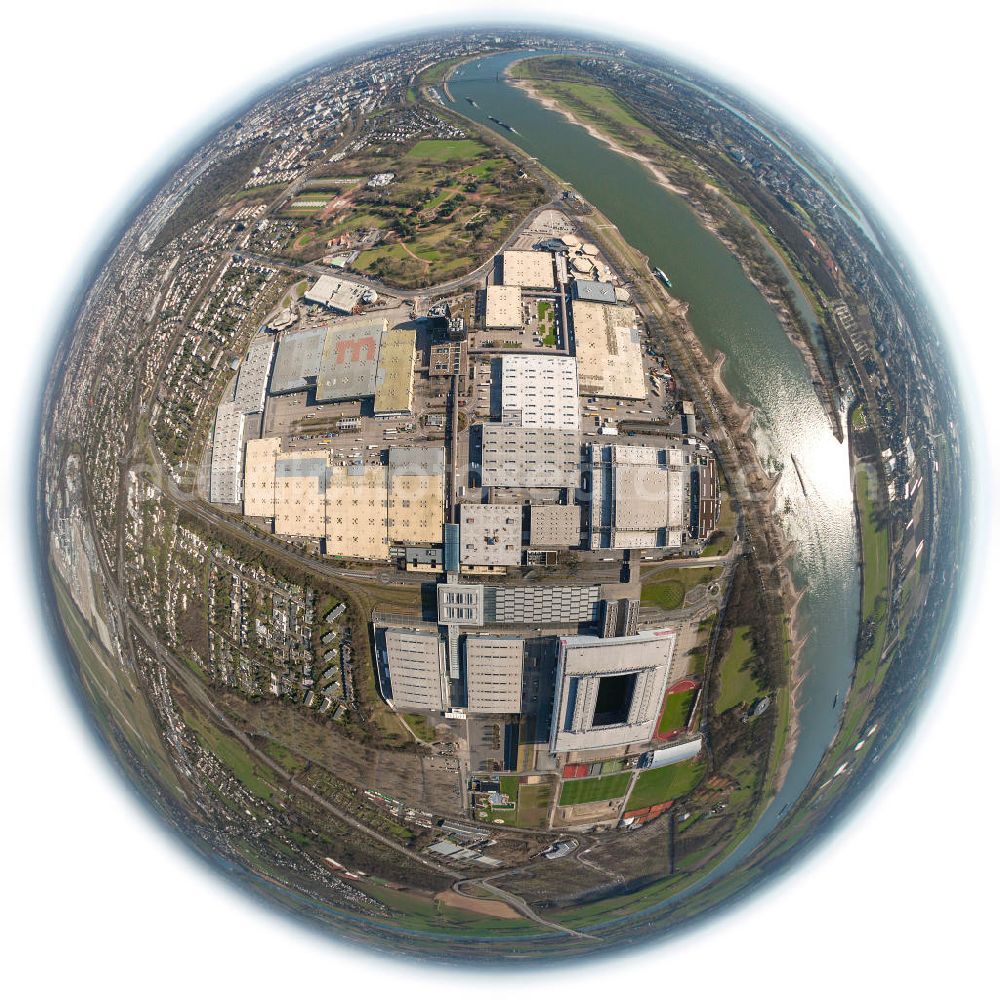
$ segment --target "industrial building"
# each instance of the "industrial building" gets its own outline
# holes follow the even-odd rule
[[[382,415],[411,413],[413,408],[414,368],[416,345],[416,332],[412,330],[392,330],[382,338],[379,350],[374,403],[374,413]]]
[[[486,329],[511,329],[520,328],[523,324],[522,296],[521,288],[515,285],[492,285],[486,288],[485,322]]]
[[[467,710],[471,713],[493,714],[517,713],[521,711],[522,678],[524,655],[524,639],[519,637],[468,635],[465,640]]]
[[[280,439],[275,437],[247,441],[244,474],[243,512],[245,516],[269,518],[273,518],[275,511],[275,472],[277,456],[280,449]]]
[[[440,544],[442,540],[442,526],[444,519],[444,495],[445,451],[439,447],[389,448],[388,464],[387,535],[389,541],[414,545]]]
[[[296,332],[282,336],[279,343],[270,384],[270,394],[275,395],[304,391],[315,386],[317,376],[320,368],[327,331],[326,326]]]
[[[503,284],[538,290],[555,290],[553,255],[549,252],[526,250],[507,250],[501,256]]]
[[[333,324],[282,336],[277,351],[270,387],[271,394],[276,395],[315,389],[318,403],[368,398],[375,395],[378,384],[384,380],[384,372],[380,372],[379,352],[388,328],[387,319],[374,316],[361,316]],[[398,362],[397,341],[389,355],[391,367],[394,371]]]
[[[322,538],[325,530],[327,467],[327,452],[319,450],[286,453],[277,457],[275,465],[274,513],[276,534],[310,538]]]
[[[575,431],[580,427],[579,391],[576,358],[548,355],[512,354],[503,356],[501,364],[501,403],[504,422],[524,427],[542,427]]]
[[[234,401],[226,401],[218,406],[213,437],[209,498],[212,503],[239,504],[242,499],[243,448],[246,417],[242,408]]]
[[[326,553],[340,557],[376,561],[388,559],[387,523],[388,519],[387,490],[387,470],[384,465],[359,465],[335,466],[328,470],[327,515],[325,522]]]
[[[487,587],[483,588],[483,616],[486,624],[525,624],[593,623],[597,621],[602,609],[600,585],[585,586]]]
[[[316,378],[316,402],[321,403],[374,397],[379,379],[379,355],[382,342],[388,328],[387,319],[365,316],[338,323],[327,328],[319,369]]]
[[[567,548],[579,546],[581,541],[581,508],[574,504],[531,504],[529,512],[529,538],[531,548]]]
[[[457,624],[472,627],[519,624],[597,623],[603,610],[600,585],[578,586],[546,586],[500,587],[478,584],[439,583],[437,588],[438,620],[442,625]]]
[[[408,711],[441,712],[448,706],[447,684],[444,643],[438,634],[407,629],[386,629],[384,633],[385,653],[391,685],[391,700],[396,708]]]
[[[670,464],[671,458],[684,454],[676,449],[657,449],[652,447],[590,444],[588,448],[592,496],[589,532],[591,548],[608,548],[615,549],[676,547],[681,545],[686,522],[685,511],[690,472]]]
[[[460,535],[460,560],[464,570],[472,572],[519,565],[521,561],[521,507],[516,505],[478,504],[463,504],[459,509]]]
[[[677,634],[671,629],[662,629],[607,639],[581,635],[560,637],[557,658],[554,711],[550,739],[550,752],[557,754],[624,748],[648,742],[654,735],[669,678]]]
[[[612,305],[616,304],[617,299],[614,285],[610,282],[596,281],[579,278],[574,278],[571,287],[572,299],[589,302],[594,302]]]
[[[539,427],[524,427],[501,423],[482,424],[482,452],[481,471],[482,485],[490,487],[546,488],[577,488],[580,478],[580,452],[579,437],[575,432]]]
[[[246,357],[239,368],[235,396],[235,403],[246,414],[263,412],[271,363],[274,353],[274,342],[271,337],[255,339],[251,344]]]
[[[333,311],[350,314],[362,303],[367,289],[362,285],[338,276],[322,275],[303,296],[306,302],[322,306]]]
[[[574,299],[571,304],[580,394],[584,395],[603,396],[625,399],[643,399],[647,396],[640,334],[637,315],[633,307]]]

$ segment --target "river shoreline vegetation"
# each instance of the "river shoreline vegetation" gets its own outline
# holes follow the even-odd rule
[[[791,204],[802,231],[775,226],[772,215],[759,214],[755,197],[742,197],[747,185],[735,183],[739,153],[716,154],[708,168],[709,175],[740,209],[743,218],[735,224],[731,213],[718,214],[710,209],[720,201],[703,195],[709,183],[691,169],[693,162],[668,143],[654,121],[622,89],[611,86],[607,75],[596,72],[601,61],[591,60],[585,70],[582,60],[557,55],[522,60],[511,68],[512,76],[535,96],[548,99],[567,114],[664,167],[672,182],[689,193],[701,191],[707,222],[738,256],[748,275],[781,311],[790,335],[800,348],[810,349],[825,380],[833,380],[829,401],[839,400],[837,374],[853,359],[832,311],[845,295],[816,253],[801,253],[803,235],[818,250],[808,230],[814,223],[800,204]],[[893,541],[892,522],[885,509],[886,484],[878,435],[874,433],[868,412],[889,416],[884,400],[881,404],[857,403],[847,415],[851,438],[851,471],[863,571],[862,608],[853,681],[843,699],[844,711],[840,730],[803,796],[769,845],[756,853],[755,860],[766,867],[797,846],[829,816],[846,808],[853,795],[830,795],[832,783],[867,773],[879,758],[879,745],[891,745],[887,732],[878,737],[880,726],[892,725],[894,737],[912,712],[912,701],[902,713],[891,702],[887,677],[904,674],[908,667],[900,644],[887,643],[893,561],[907,565],[910,575],[896,619],[897,634],[906,640],[909,622],[930,588],[911,546],[907,555]],[[769,260],[761,268],[760,249],[747,235],[747,220],[791,268],[821,324],[808,332],[787,283]],[[929,672],[927,657],[914,656],[922,665],[919,674],[926,685]],[[745,873],[728,876],[734,885],[747,877]],[[865,363],[870,375],[879,363]],[[784,243],[790,235],[795,252]],[[942,571],[939,584],[950,575]],[[821,335],[818,344],[809,333]],[[951,531],[953,545],[959,532]]]
[[[135,219],[61,346],[44,406],[37,515],[45,591],[80,698],[123,773],[198,855],[263,901],[373,949],[449,962],[564,959],[623,947],[701,919],[785,867],[845,814],[898,744],[949,636],[967,530],[961,413],[942,340],[892,243],[829,168],[813,164],[808,144],[739,96],[651,56],[591,40],[456,32],[372,50],[357,81],[344,61],[291,80],[209,140]],[[438,621],[436,584],[283,538],[201,498],[212,416],[194,390],[163,420],[178,371],[214,403],[265,316],[298,303],[314,278],[334,266],[359,274],[413,322],[447,292],[471,329],[494,253],[529,234],[541,208],[553,209],[615,274],[641,319],[644,349],[672,375],[717,463],[724,513],[701,555],[611,569],[590,567],[591,579],[631,580],[647,621],[682,622],[687,671],[658,709],[668,751],[695,748],[657,768],[640,752],[535,768],[549,740],[515,715],[493,727],[397,710],[380,666],[374,619]],[[814,435],[844,447],[824,453],[845,479],[826,497],[822,471],[769,443],[768,391],[739,381],[741,345],[704,334],[705,300],[721,298],[721,280],[684,300],[685,278],[657,279],[672,246],[643,243],[633,224],[649,203],[677,223],[663,192],[685,204],[685,249],[704,271],[717,259],[694,250],[710,242],[732,291],[718,325],[747,323],[747,338],[772,369],[786,364]],[[844,649],[834,684],[817,684],[816,613],[795,524],[833,497],[840,553],[855,538],[838,604]],[[476,104],[477,86],[530,102],[538,132],[586,130],[581,157],[627,162],[639,209],[573,190],[573,160],[533,155],[528,124]],[[473,799],[453,736],[493,745],[497,789]],[[526,305],[542,349],[570,352],[573,331],[555,297]],[[278,683],[280,669],[305,663],[341,694],[338,708]],[[447,845],[493,853],[498,867],[446,857]],[[572,554],[547,577],[554,582],[586,575]],[[614,830],[587,820],[614,802]],[[334,433],[330,408],[310,429]],[[461,432],[472,422],[471,405],[453,421]]]

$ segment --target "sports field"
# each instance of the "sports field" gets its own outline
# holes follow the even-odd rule
[[[657,733],[661,735],[676,731],[687,726],[696,694],[696,690],[693,686],[685,689],[668,692],[665,697],[661,714],[657,729]]]
[[[626,792],[631,776],[631,772],[623,772],[599,777],[573,780],[564,782],[559,802],[560,806],[574,805],[582,803],[620,798]]]
[[[639,809],[677,799],[693,790],[701,780],[705,771],[705,764],[696,758],[690,760],[645,771],[639,776],[627,803],[627,810]]]

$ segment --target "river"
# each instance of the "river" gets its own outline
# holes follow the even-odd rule
[[[814,391],[806,365],[762,295],[748,279],[733,254],[702,226],[684,200],[656,183],[645,166],[614,151],[557,112],[548,109],[505,80],[505,67],[526,54],[505,52],[460,65],[448,82],[456,110],[511,140],[569,184],[617,225],[625,238],[671,277],[674,295],[690,304],[688,319],[710,357],[717,349],[725,353],[724,381],[737,400],[756,409],[751,431],[766,470],[784,470],[776,494],[776,511],[796,549],[792,569],[797,584],[805,592],[799,608],[799,635],[806,638],[802,656],[804,678],[798,692],[800,735],[785,781],[775,800],[736,850],[708,876],[714,880],[737,865],[776,828],[782,811],[798,799],[839,727],[840,709],[852,675],[860,608],[860,580],[848,447],[837,441]],[[493,124],[490,114],[513,126],[514,133]],[[802,475],[804,490],[790,460],[794,453]]]

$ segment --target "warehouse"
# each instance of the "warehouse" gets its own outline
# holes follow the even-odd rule
[[[477,635],[468,635],[465,640],[467,708],[470,713],[494,714],[520,713],[521,707],[522,677],[524,654],[524,638]]]
[[[326,549],[328,554],[341,557],[375,561],[388,559],[387,526],[387,468],[380,465],[351,465],[346,467],[334,466],[328,472],[326,534]]]
[[[501,403],[504,422],[524,427],[541,427],[574,431],[580,430],[580,416],[576,358],[548,355],[512,354],[503,356],[501,374]]]
[[[320,277],[310,289],[303,296],[306,302],[320,305],[333,311],[350,314],[361,304],[367,289],[358,283],[337,276],[325,275]]]
[[[591,521],[589,530],[591,547],[619,549],[640,548],[667,548],[681,546],[685,523],[686,487],[690,480],[690,470],[667,465],[671,450],[638,446],[589,445],[589,469],[592,479]]]
[[[579,546],[581,538],[581,508],[574,504],[532,504],[529,509],[530,537],[531,548],[566,548]]]
[[[244,412],[236,402],[226,401],[218,406],[213,437],[209,498],[212,503],[239,504],[242,498],[242,460],[246,417]]]
[[[518,285],[491,285],[486,290],[485,325],[486,329],[510,329],[521,328],[523,324],[522,297],[521,289]]]
[[[321,327],[284,335],[279,342],[269,392],[273,395],[304,391],[315,385],[322,358],[327,328]]]
[[[247,441],[244,477],[243,511],[245,516],[271,518],[275,516],[275,471],[277,455],[280,449],[280,438],[274,437]]]
[[[401,710],[439,712],[444,710],[448,704],[444,649],[444,644],[437,633],[418,632],[410,629],[386,629],[384,633],[385,652],[391,688],[391,699],[394,707]]]
[[[502,268],[503,284],[538,290],[555,290],[553,255],[549,252],[522,250],[510,250],[502,253]]]
[[[575,299],[572,303],[573,333],[575,340],[580,392],[585,395],[604,396],[625,399],[646,399],[646,389],[640,333],[636,311],[630,306],[612,305]]]
[[[573,282],[571,288],[572,299],[576,300],[602,303],[612,305],[616,304],[616,294],[614,286],[609,282],[587,280],[576,278]]]
[[[327,327],[316,382],[316,402],[321,403],[359,399],[375,396],[381,344],[388,327],[386,318],[359,317]]]
[[[486,569],[520,565],[521,560],[521,530],[522,508],[518,505],[474,504],[462,504],[459,510],[461,564],[469,570]]]
[[[274,341],[270,338],[259,338],[251,343],[248,353],[240,367],[236,387],[235,402],[245,414],[258,413],[263,411],[272,358],[274,353]]]
[[[669,679],[676,638],[673,629],[658,629],[627,637],[603,638],[580,635],[560,637],[557,659],[554,720],[551,730],[550,749],[553,753],[589,752],[646,743],[653,737]]]
[[[387,535],[390,541],[418,545],[441,544],[444,516],[444,489],[445,453],[443,448],[397,448],[389,448],[388,481]]]
[[[412,330],[391,330],[381,340],[378,357],[374,406],[374,412],[381,415],[407,414],[413,411],[414,368],[416,345],[416,331]]]
[[[318,450],[286,453],[275,460],[275,532],[279,534],[310,538],[322,538],[325,530],[327,463],[327,452]]]
[[[492,487],[537,488],[576,488],[580,483],[580,448],[577,433],[562,430],[497,423],[482,424],[482,452],[481,471],[482,485]]]

